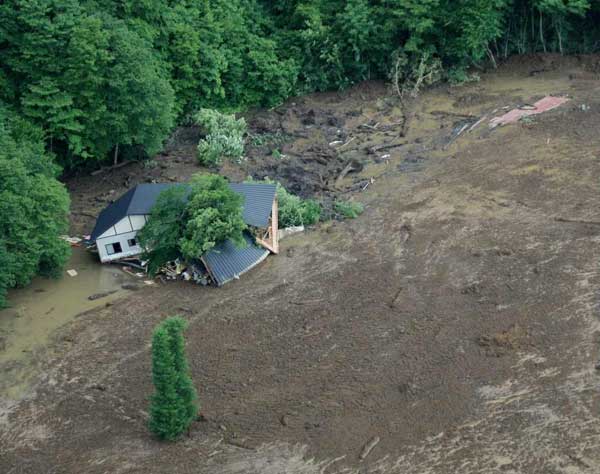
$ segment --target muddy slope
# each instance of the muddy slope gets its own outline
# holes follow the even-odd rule
[[[366,211],[358,220],[332,223],[283,242],[283,251],[238,281],[221,289],[204,289],[181,283],[143,290],[111,306],[84,315],[56,337],[57,356],[45,363],[45,373],[29,397],[6,406],[0,426],[0,472],[52,472],[337,473],[588,473],[600,471],[597,362],[600,339],[598,308],[600,241],[600,137],[600,82],[594,69],[596,58],[562,60],[547,56],[525,63],[518,60],[472,85],[430,91],[412,105],[408,126],[381,84],[364,85],[346,93],[313,95],[262,115],[268,130],[284,115],[303,117],[314,109],[314,123],[301,124],[309,138],[293,137],[280,147],[290,161],[267,171],[298,185],[298,192],[326,195],[346,161],[326,158],[319,178],[307,179],[285,169],[307,156],[300,150],[337,148],[327,126],[340,128],[343,148],[334,155],[358,160],[365,166],[334,183],[335,191],[365,202]],[[149,341],[154,324],[175,312],[190,320],[187,349],[204,416],[184,439],[174,444],[157,443],[146,431],[148,396],[151,392]],[[572,100],[564,107],[521,123],[490,131],[485,125],[456,137],[456,130],[504,106],[529,103],[548,93],[569,94]],[[373,436],[381,439],[363,461],[359,456]],[[259,160],[250,158],[247,169],[228,172],[261,171]],[[318,167],[308,159],[307,174]],[[192,170],[191,156],[180,158]]]

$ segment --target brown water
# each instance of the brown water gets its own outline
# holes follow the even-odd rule
[[[60,279],[35,278],[30,285],[22,289],[11,290],[8,294],[9,308],[0,311],[0,396],[17,397],[27,388],[27,383],[36,372],[33,354],[46,346],[55,330],[72,320],[76,315],[122,296],[126,291],[121,288],[122,284],[129,281],[133,278],[115,265],[103,265],[91,254],[81,247],[73,247],[72,256]],[[88,296],[106,292],[115,292],[95,300],[89,300]],[[77,275],[73,277],[66,272],[71,269],[76,270]]]

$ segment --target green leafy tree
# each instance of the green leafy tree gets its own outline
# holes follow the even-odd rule
[[[552,26],[556,34],[557,49],[562,55],[565,51],[565,45],[568,33],[573,29],[567,18],[572,15],[583,17],[590,8],[590,0],[532,0],[539,13],[540,23],[540,31],[543,39],[544,33],[542,23],[544,14],[550,18]],[[544,42],[543,46],[546,47]]]
[[[144,257],[149,260],[149,272],[154,273],[167,262],[180,257],[187,259],[197,259],[216,245],[229,238],[239,246],[246,245],[242,234],[246,227],[242,215],[242,197],[233,191],[222,176],[211,174],[193,176],[189,186],[176,186],[161,193],[144,228],[138,234],[139,242],[145,250]]]
[[[225,179],[221,176],[212,174],[194,176],[189,184],[191,189],[187,206],[187,216],[184,233],[180,241],[180,250],[185,259],[199,258],[209,250],[218,244],[228,239],[241,246],[246,245],[242,234],[246,227],[242,215],[243,198],[232,190]]]
[[[112,145],[116,162],[119,145],[142,145],[148,154],[152,155],[161,149],[162,143],[173,126],[174,117],[173,113],[174,97],[172,88],[165,76],[165,71],[147,42],[140,36],[121,23],[116,22],[112,27],[113,33],[111,41],[114,54],[107,86],[108,116],[110,120]]]
[[[5,304],[6,289],[28,284],[34,275],[58,276],[71,253],[68,244],[58,237],[68,229],[68,219],[69,199],[65,187],[56,179],[59,169],[45,152],[42,131],[23,120],[16,118],[5,109],[0,108],[0,265],[2,276],[0,280],[0,307]]]
[[[154,275],[165,262],[174,260],[180,256],[179,242],[184,232],[187,213],[186,207],[188,190],[183,186],[174,186],[161,193],[152,209],[147,224],[136,234],[140,244],[145,249],[145,257],[149,262],[148,271]]]
[[[152,348],[152,373],[155,390],[151,400],[149,428],[160,439],[173,440],[189,428],[197,413],[197,396],[190,375],[185,353],[185,344],[183,333],[187,324],[180,318],[168,318],[156,327],[153,335]]]

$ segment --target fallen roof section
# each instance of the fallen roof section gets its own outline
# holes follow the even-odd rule
[[[251,236],[245,233],[244,238],[247,245],[244,247],[237,247],[230,239],[218,245],[202,256],[202,261],[218,287],[230,281],[237,278],[244,273],[250,270],[261,262],[269,255],[269,251],[256,245]]]
[[[569,101],[569,98],[563,97],[547,96],[542,99],[534,103],[532,107],[526,108],[517,108],[510,111],[503,115],[490,120],[490,127],[494,128],[499,125],[503,125],[516,122],[525,116],[536,115],[553,109]]]
[[[107,230],[125,217],[131,215],[146,215],[150,213],[160,193],[165,190],[175,186],[188,186],[184,184],[161,183],[145,183],[136,186],[128,191],[117,200],[105,208],[99,215],[89,240],[94,241]],[[276,191],[276,185],[265,183],[230,183],[229,185],[232,190],[244,198],[243,207],[243,218],[246,224],[257,227],[268,227],[270,216]]]

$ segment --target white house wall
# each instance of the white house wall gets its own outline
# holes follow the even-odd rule
[[[99,239],[110,236],[113,236],[128,232],[140,230],[145,224],[147,220],[147,215],[132,215],[124,218],[108,229],[102,234],[97,238]]]
[[[137,231],[133,231],[125,233],[119,235],[103,237],[96,240],[96,244],[101,262],[107,262],[141,254],[142,250],[139,245],[131,246],[128,244],[128,240],[136,238]],[[109,255],[106,246],[118,242],[121,246],[122,252]]]
[[[142,249],[139,245],[131,246],[128,244],[128,240],[136,238],[137,232],[146,224],[147,216],[143,215],[132,215],[122,219],[102,234],[96,241],[97,248],[101,262],[108,262],[127,257],[135,256],[142,253]],[[109,255],[106,246],[118,242],[121,246],[122,252]]]
[[[146,221],[146,217],[143,215],[131,215],[129,217],[133,230],[139,230],[145,225]]]
[[[102,238],[110,236],[116,235],[116,232],[114,226],[112,226],[97,238]]]

